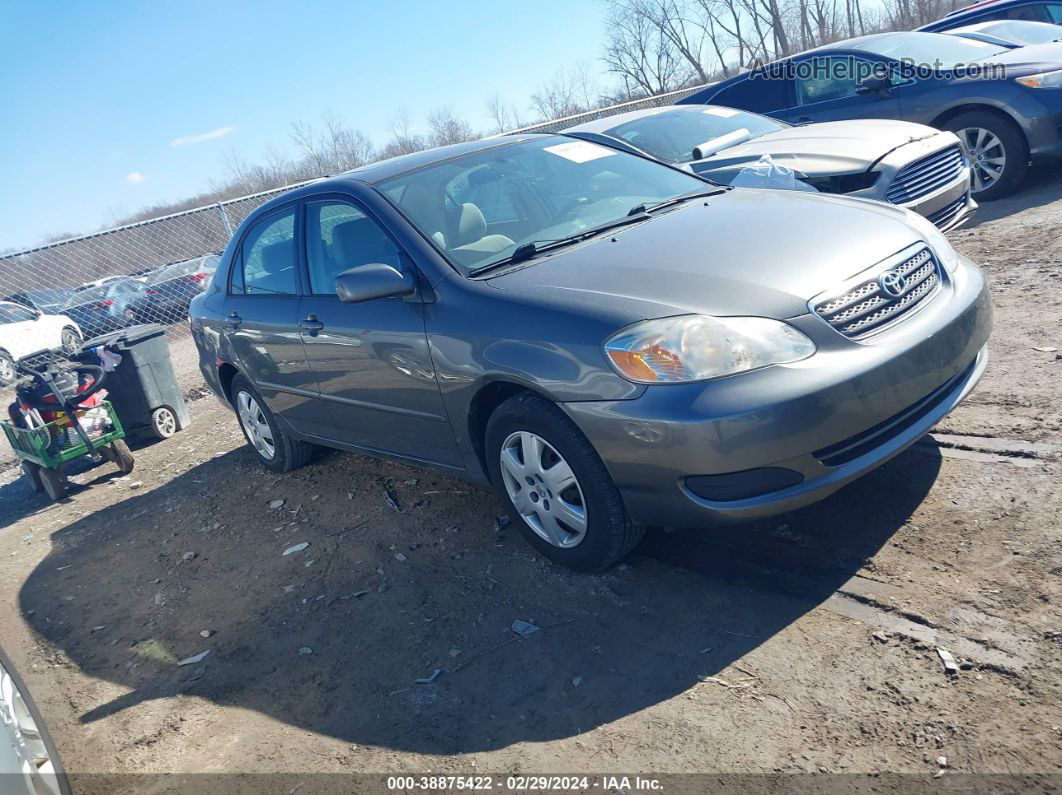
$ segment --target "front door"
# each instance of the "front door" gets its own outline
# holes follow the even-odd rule
[[[300,303],[299,314],[306,356],[316,375],[318,389],[334,425],[332,438],[355,446],[450,465],[463,463],[445,410],[429,352],[424,321],[424,305],[418,300],[387,298],[353,304],[342,303],[334,292],[335,274],[362,264],[381,263],[408,270],[414,266],[375,220],[354,204],[342,199],[308,202],[305,206],[307,294]]]
[[[785,116],[786,120],[794,124],[868,118],[901,119],[901,105],[894,88],[880,93],[858,93],[858,86],[865,79],[875,74],[877,63],[850,55],[817,55],[796,62],[794,70],[794,105]],[[879,66],[884,70],[885,64]]]
[[[315,378],[306,360],[298,326],[299,290],[295,236],[296,205],[292,204],[265,217],[249,230],[235,255],[230,273],[229,296],[226,302],[225,334],[235,358],[234,364],[255,384],[270,409],[299,433],[316,435],[326,427],[316,391]]]

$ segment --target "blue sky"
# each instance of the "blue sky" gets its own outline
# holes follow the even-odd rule
[[[5,173],[0,185],[0,250],[33,245],[47,234],[88,232],[140,207],[197,193],[225,177],[223,159],[229,150],[252,162],[270,145],[287,152],[292,121],[316,121],[324,111],[334,112],[378,143],[384,140],[397,107],[403,106],[417,125],[433,108],[448,104],[479,128],[489,128],[486,99],[496,91],[526,113],[530,95],[560,69],[585,64],[598,73],[603,42],[603,4],[596,0],[474,0],[375,2],[318,2],[311,0],[240,2],[29,2],[2,0],[0,36],[4,75],[0,86],[5,122],[0,128],[0,143]]]

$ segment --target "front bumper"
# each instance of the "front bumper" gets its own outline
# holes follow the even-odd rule
[[[649,387],[640,398],[624,401],[567,403],[563,406],[600,454],[615,481],[634,520],[647,525],[695,526],[726,519],[752,519],[784,513],[821,499],[908,448],[971,392],[987,366],[987,342],[991,328],[991,302],[982,274],[965,260],[929,306],[867,342],[856,342],[841,335],[810,314],[789,321],[815,340],[819,351],[807,360],[698,384]],[[707,499],[691,491],[689,478],[700,476],[760,477],[765,469],[795,472],[800,481],[769,492],[727,500]]]

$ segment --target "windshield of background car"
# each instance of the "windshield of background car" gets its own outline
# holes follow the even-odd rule
[[[983,23],[953,30],[952,34],[966,31],[983,33],[995,36],[1017,43],[1026,45],[1048,43],[1062,39],[1062,26],[1036,22],[1030,22],[1018,20],[1002,21]]]
[[[102,301],[106,296],[108,287],[105,285],[76,291],[65,304],[63,309],[83,305],[95,301]]]
[[[874,37],[867,41],[853,43],[850,48],[897,60],[904,59],[914,60],[915,64],[947,69],[962,65],[982,62],[994,55],[1007,51],[996,45],[943,34],[914,32]]]
[[[627,216],[632,208],[678,197],[707,187],[705,181],[644,158],[585,141],[553,136],[500,146],[434,164],[383,181],[377,186],[453,263],[466,272],[507,258],[523,243],[562,240]]]
[[[675,110],[649,115],[606,130],[606,134],[624,140],[658,159],[671,163],[685,163],[693,160],[693,149],[718,137],[741,130],[747,130],[750,139],[786,128],[785,124],[760,115],[719,106],[709,106],[692,110]]]

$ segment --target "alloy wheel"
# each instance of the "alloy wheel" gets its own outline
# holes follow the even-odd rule
[[[68,354],[76,353],[78,349],[80,340],[75,332],[70,329],[65,329],[61,335],[61,346],[64,352]]]
[[[973,190],[975,194],[981,192],[995,184],[1001,177],[1006,166],[1007,158],[1006,151],[1001,140],[992,132],[984,128],[972,127],[959,130],[957,134],[964,144],[970,159],[972,174]]]
[[[237,409],[240,422],[252,445],[262,458],[272,461],[276,452],[274,436],[263,411],[257,402],[254,396],[245,391],[240,391],[237,395]]]
[[[0,354],[0,385],[5,385],[15,380],[16,374],[14,361],[5,355]]]
[[[16,792],[58,795],[64,789],[60,786],[58,772],[62,768],[53,759],[41,729],[38,725],[23,695],[12,677],[0,661],[0,737],[11,744],[15,757],[21,764],[22,777],[14,773],[5,773],[6,783],[14,787]]]
[[[576,546],[585,538],[588,525],[586,507],[581,488],[572,469],[556,449],[540,436],[526,431],[518,431],[509,435],[501,446],[500,459],[502,476],[506,492],[518,513],[535,533],[553,546],[567,549]]]

